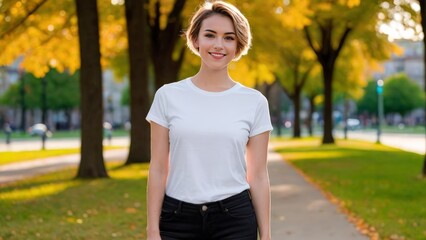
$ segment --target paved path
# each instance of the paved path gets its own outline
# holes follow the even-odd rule
[[[52,157],[41,159],[34,160],[26,162],[21,162],[10,164],[4,165],[0,165],[0,185],[6,183],[17,181],[26,178],[38,175],[55,171],[69,167],[74,167],[78,166],[79,160],[79,154],[71,154],[73,155],[68,155],[56,157]],[[128,151],[127,149],[117,149],[115,150],[109,150],[104,152],[104,157],[105,161],[124,161],[127,155]]]
[[[369,238],[358,232],[354,225],[350,224],[345,215],[339,211],[337,206],[333,204],[315,187],[309,183],[286,162],[282,159],[280,155],[271,150],[269,153],[268,164],[271,184],[272,218],[272,240],[365,240]],[[275,147],[272,142],[270,147]]]
[[[34,138],[35,139],[23,140],[12,140],[11,144],[7,144],[0,138],[0,152],[11,151],[13,152],[16,151],[40,150],[42,145],[40,139]],[[45,149],[54,149],[75,148],[80,148],[80,139],[76,138],[71,139],[48,139],[45,144]],[[129,137],[113,137],[111,141],[104,140],[104,145],[109,146],[107,145],[118,146],[129,146]]]
[[[383,133],[381,136],[381,143],[384,145],[395,147],[403,150],[417,153],[421,154],[425,154],[426,143],[425,140],[425,135],[421,134],[401,134]],[[377,142],[377,132],[373,131],[348,131],[348,139],[357,139],[364,140],[372,142]],[[343,132],[336,132],[336,137],[343,138]]]

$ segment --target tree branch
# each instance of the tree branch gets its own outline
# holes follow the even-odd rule
[[[339,44],[335,51],[336,55],[339,53],[344,45],[345,42],[348,37],[349,34],[352,30],[352,28],[348,27],[347,26],[339,42]]]
[[[52,33],[43,31],[40,29],[38,29],[47,35],[48,35],[46,39],[45,39],[41,42],[40,46],[42,46],[47,43],[54,37],[58,35],[61,31],[67,27],[71,26],[71,21],[72,17],[76,15],[76,13],[74,10],[66,19],[66,20],[62,26],[58,28],[55,28],[55,31],[53,32]]]
[[[313,51],[314,51],[317,56],[319,55],[319,53],[315,47],[314,47],[311,35],[307,26],[306,27],[305,25],[304,30],[306,37],[307,40],[309,45]]]
[[[281,82],[281,80],[276,73],[274,73],[275,81],[276,82],[277,82],[286,95],[291,98],[293,96],[289,93],[288,88],[287,90]]]
[[[12,33],[20,26],[33,14],[45,3],[49,0],[41,0],[35,7],[26,14],[23,18],[16,22],[16,24],[11,26],[11,27],[2,33],[0,35],[0,40],[4,39],[4,38]]]
[[[174,50],[175,44],[179,38],[180,36],[179,32],[180,32],[182,25],[181,17],[182,13],[185,3],[186,0],[176,0],[173,7],[172,11],[169,14],[167,19],[167,25],[164,31],[163,31],[165,35],[165,38],[171,40],[170,44],[167,46],[170,46],[169,52],[172,54]]]
[[[300,85],[299,84],[300,88],[304,88],[303,87],[305,84],[308,78],[310,73],[313,68],[314,64],[312,64],[314,63],[310,64],[307,70],[303,73]]]

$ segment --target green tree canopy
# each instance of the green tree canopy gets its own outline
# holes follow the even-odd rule
[[[80,101],[79,91],[78,72],[73,73],[72,75],[67,72],[60,73],[55,69],[51,69],[45,76],[47,84],[46,94],[47,98],[47,108],[53,110],[64,110],[71,109],[78,106]],[[30,109],[37,109],[41,108],[42,80],[43,79],[35,77],[32,73],[25,73],[21,81],[10,86],[10,87],[1,97],[1,103],[7,106],[16,107],[20,106],[21,97],[20,92],[22,88],[22,84],[24,84],[23,89],[25,92],[25,104]]]
[[[422,90],[419,85],[412,80],[405,74],[396,74],[384,80],[383,94],[384,100],[384,107],[385,113],[398,113],[403,116],[417,108],[423,107],[425,99]]]
[[[376,81],[372,80],[370,80],[364,88],[364,93],[357,103],[358,113],[368,113],[372,115],[378,114],[377,113],[377,108],[378,104],[377,99],[377,95],[376,88],[377,90],[377,85]]]

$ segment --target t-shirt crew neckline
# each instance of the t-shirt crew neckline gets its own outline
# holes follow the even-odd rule
[[[198,87],[192,82],[192,78],[187,78],[186,81],[189,86],[195,91],[205,95],[214,96],[220,96],[228,94],[234,91],[240,87],[241,85],[240,83],[236,82],[235,81],[235,85],[223,91],[216,92],[204,90]]]

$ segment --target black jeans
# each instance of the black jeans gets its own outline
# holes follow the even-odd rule
[[[253,240],[257,240],[257,222],[249,191],[245,191],[220,201],[202,204],[192,204],[177,200],[166,195],[164,199],[160,220],[160,234],[163,240]]]

